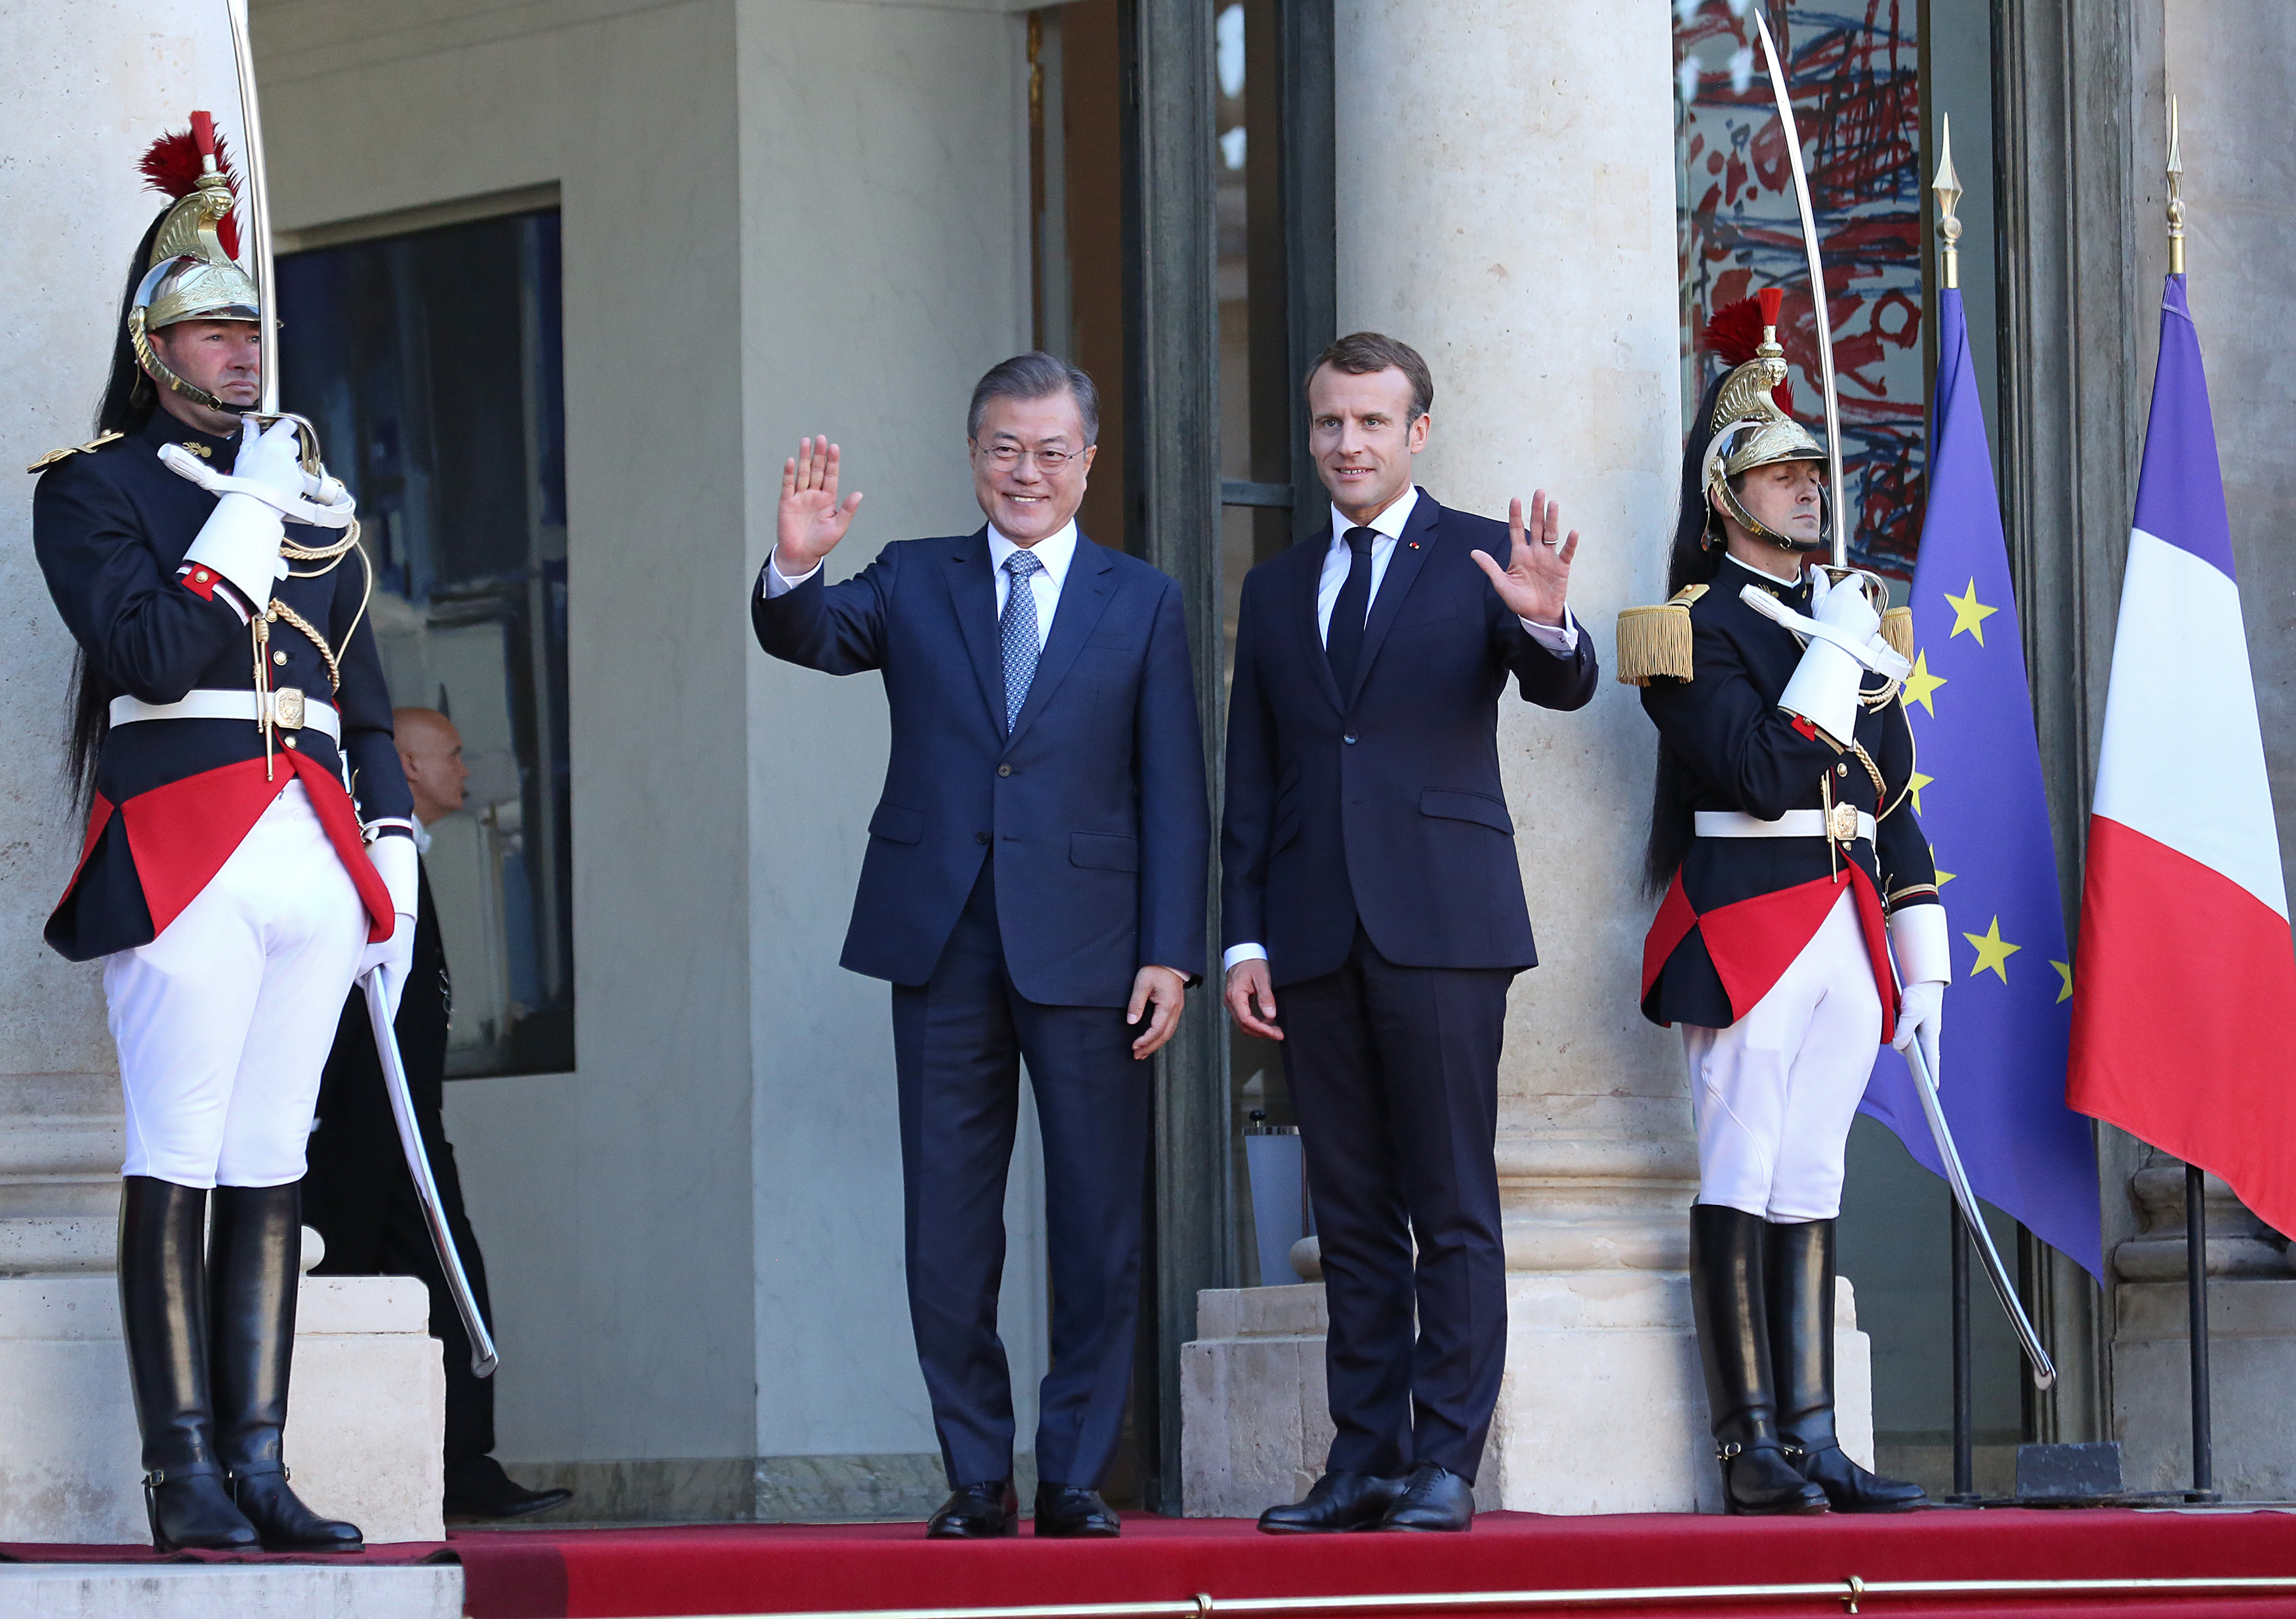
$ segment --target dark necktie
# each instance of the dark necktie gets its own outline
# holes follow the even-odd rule
[[[1367,527],[1350,528],[1344,536],[1351,552],[1347,577],[1334,605],[1325,637],[1327,658],[1342,699],[1351,696],[1364,641],[1371,594],[1373,548],[1377,532]]]

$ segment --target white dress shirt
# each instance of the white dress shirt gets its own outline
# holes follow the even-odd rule
[[[1028,580],[1035,599],[1039,650],[1046,644],[1065,576],[1074,558],[1078,535],[1074,521],[1030,547],[1042,566]],[[1000,624],[1013,577],[1003,564],[1020,547],[991,525],[987,530],[994,585],[996,622]],[[767,599],[776,598],[811,579],[823,563],[793,579],[783,575],[775,562],[769,561],[763,588]]]
[[[1352,563],[1352,551],[1346,536],[1356,525],[1334,506],[1331,508],[1332,535],[1319,579],[1317,603],[1319,634],[1327,645],[1332,613]],[[1421,496],[1414,485],[1366,524],[1376,534],[1372,547],[1370,588],[1365,606],[1366,623],[1398,540]],[[1575,656],[1579,628],[1566,604],[1561,626],[1541,625],[1527,619],[1517,619],[1526,632],[1542,647],[1558,657]],[[1223,953],[1223,973],[1243,961],[1267,958],[1266,948],[1259,942],[1237,943]]]

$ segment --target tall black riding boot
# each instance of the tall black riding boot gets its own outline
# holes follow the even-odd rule
[[[1691,1283],[1695,1319],[1709,1393],[1711,1421],[1722,1469],[1726,1511],[1734,1515],[1815,1514],[1826,1511],[1826,1495],[1793,1467],[1778,1437],[1772,1387],[1767,1314],[1764,1301],[1764,1236],[1766,1221],[1727,1206],[1697,1204],[1691,1210]]]
[[[319,1517],[291,1491],[282,1451],[299,1278],[300,1222],[299,1185],[268,1188],[217,1188],[210,1249],[210,1318],[219,1457],[229,1472],[235,1503],[258,1532],[265,1550],[350,1553],[363,1549],[363,1537],[356,1525]]]
[[[1911,1483],[1881,1477],[1856,1464],[1840,1449],[1836,1430],[1833,1322],[1836,1286],[1836,1221],[1829,1220],[1768,1226],[1767,1274],[1773,1360],[1776,1373],[1779,1434],[1800,1474],[1823,1489],[1833,1511],[1872,1513],[1909,1510],[1925,1501],[1924,1492]]]
[[[259,1544],[256,1529],[233,1503],[217,1453],[209,1389],[203,1240],[208,1193],[152,1177],[132,1176],[123,1181],[117,1258],[122,1319],[142,1444],[147,1513],[155,1549],[166,1553],[184,1548],[251,1551]]]

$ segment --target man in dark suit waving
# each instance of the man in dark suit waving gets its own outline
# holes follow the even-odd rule
[[[1475,1477],[1504,1371],[1506,1299],[1495,1152],[1497,1068],[1509,982],[1537,961],[1496,747],[1496,703],[1511,680],[1529,702],[1568,711],[1589,702],[1598,679],[1595,652],[1565,606],[1569,569],[1578,544],[1541,490],[1504,524],[1445,508],[1411,483],[1412,461],[1427,442],[1433,384],[1422,357],[1394,339],[1358,333],[1329,347],[1307,378],[1312,449],[1332,500],[1329,522],[1247,575],[1241,596],[1227,748],[1222,922],[1228,1008],[1246,1031],[1281,1041],[1302,1136],[1328,1293],[1327,1384],[1335,1434],[1325,1473],[1303,1503],[1272,1508],[1260,1521],[1269,1533],[1469,1528]]]
[[[1004,1246],[1002,1202],[1018,1116],[1018,1063],[1027,1061],[1043,1132],[1054,1317],[1037,1442],[1038,1535],[1115,1536],[1120,1525],[1096,1492],[1121,1428],[1132,1359],[1152,1089],[1147,1057],[1168,1040],[1204,960],[1209,820],[1206,775],[1179,588],[1160,571],[1083,538],[1074,523],[1095,449],[1097,394],[1081,370],[1034,352],[998,365],[975,388],[967,424],[975,492],[988,523],[965,537],[894,542],[853,579],[825,586],[821,561],[845,534],[861,497],[838,497],[839,447],[808,438],[785,467],[776,545],[752,597],[756,634],[774,656],[832,674],[881,670],[891,711],[891,750],[841,963],[890,982],[905,1184],[906,1262],[913,1327],[953,1493],[929,1524],[939,1539],[1014,1533],[1013,1415],[1007,1360],[995,1327]]]

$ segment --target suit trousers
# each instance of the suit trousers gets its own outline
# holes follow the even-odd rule
[[[1476,1477],[1505,1364],[1505,1268],[1495,1160],[1496,1076],[1511,969],[1414,969],[1387,961],[1358,925],[1349,958],[1339,970],[1282,990],[1283,1056],[1301,1133],[1328,1298],[1327,1386],[1334,1428],[1329,1469],[1395,1477],[1431,1463],[1472,1482]]]
[[[1091,1488],[1101,1483],[1122,1428],[1133,1359],[1153,1086],[1152,1064],[1134,1060],[1123,1008],[1038,1005],[1016,992],[1007,968],[990,861],[987,861],[928,982],[891,989],[905,1191],[906,1260],[913,1329],[950,1486],[1009,1478],[1013,1474],[1015,1424],[1007,1359],[996,1326],[1005,1248],[1004,1196],[1019,1116],[1019,1064],[1027,1062],[1042,1132],[1051,1294],[1050,1369],[1042,1382],[1035,1456],[1040,1479]]]

